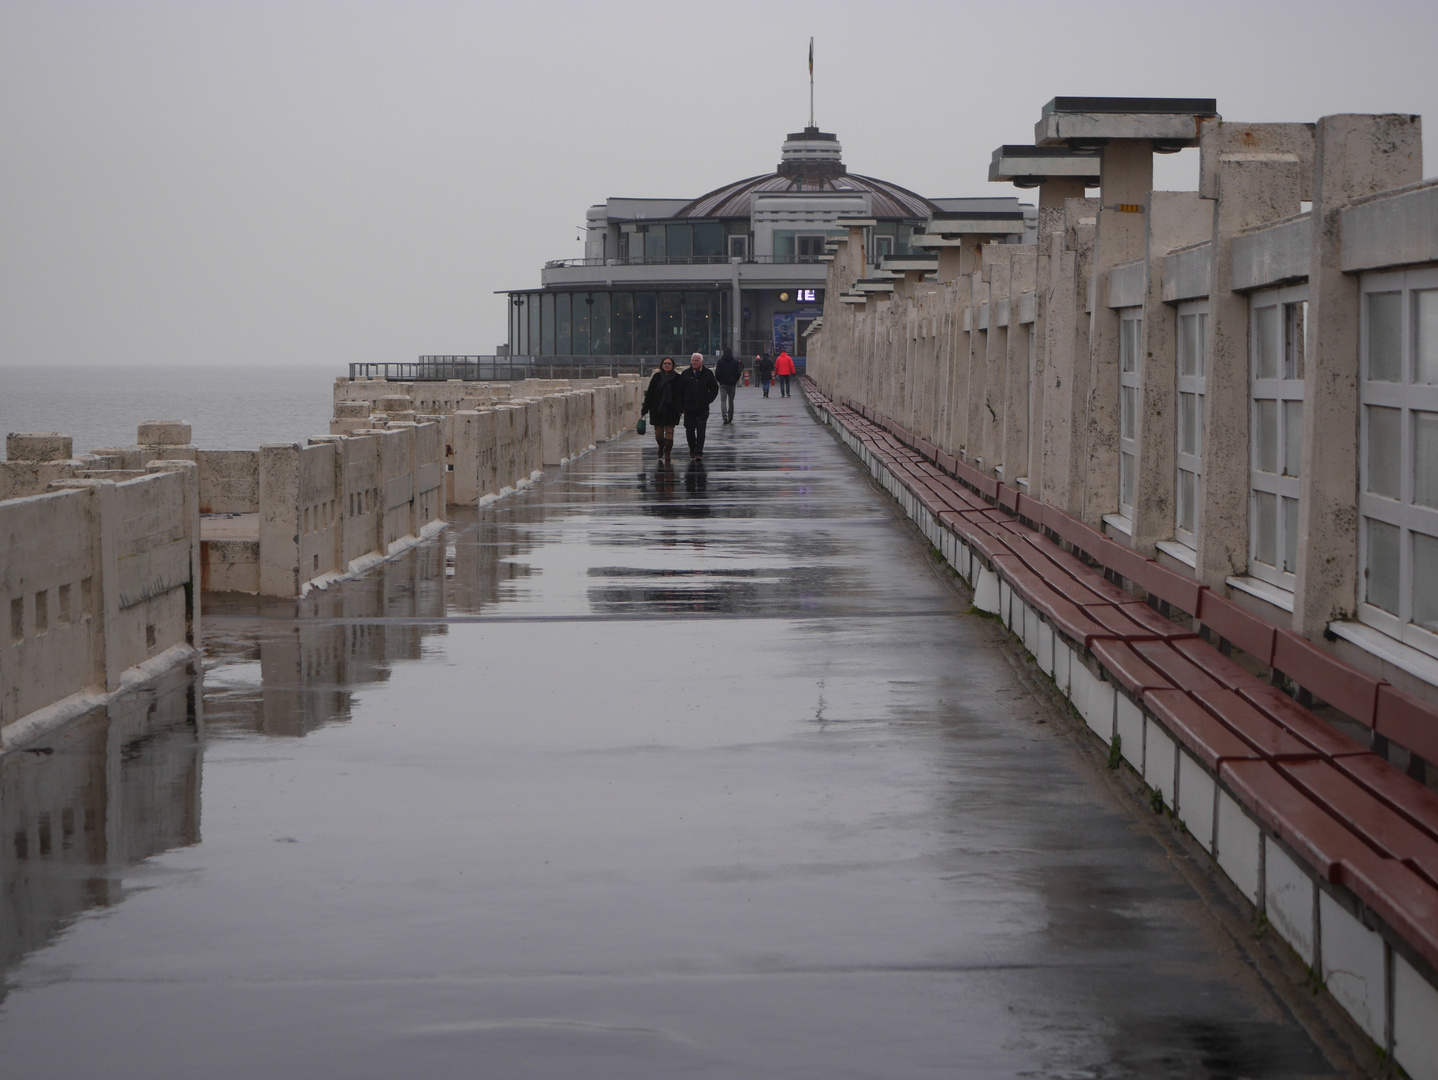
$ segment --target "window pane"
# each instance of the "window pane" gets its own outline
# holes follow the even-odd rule
[[[1137,368],[1138,350],[1140,334],[1141,320],[1131,319],[1123,319],[1120,324],[1120,358],[1121,370],[1126,373],[1135,372]]]
[[[1438,632],[1438,538],[1415,533],[1412,535],[1413,549],[1413,622],[1427,630]]]
[[[1255,401],[1255,429],[1254,434],[1255,456],[1255,467],[1259,472],[1278,473],[1278,402],[1271,400]]]
[[[1255,339],[1253,348],[1254,366],[1254,377],[1260,379],[1272,379],[1278,377],[1278,309],[1275,305],[1257,309],[1255,320]]]
[[[1302,455],[1301,448],[1303,405],[1302,401],[1283,401],[1285,454],[1283,465],[1285,475],[1299,477]]]
[[[1206,327],[1208,315],[1205,311],[1198,314],[1195,360],[1195,374],[1202,377],[1205,373],[1206,357]]]
[[[1438,508],[1438,413],[1416,411],[1410,414],[1413,430],[1413,503]],[[1396,444],[1394,458],[1398,458]]]
[[[684,298],[684,320],[683,351],[686,357],[696,351],[707,353],[709,347],[710,329],[710,293],[685,293]]]
[[[1199,430],[1198,409],[1198,395],[1190,393],[1180,393],[1179,398],[1179,428],[1178,449],[1181,453],[1198,454],[1197,430]]]
[[[1412,293],[1415,311],[1414,382],[1425,384],[1438,384],[1438,290],[1425,290]]]
[[[1367,552],[1365,572],[1366,582],[1365,597],[1367,602],[1393,614],[1398,614],[1399,571],[1399,530],[1396,526],[1372,519],[1367,519]]]
[[[1368,379],[1377,381],[1402,382],[1401,345],[1401,292],[1368,293],[1368,323],[1367,327],[1368,351]]]
[[[645,243],[644,254],[646,259],[661,262],[666,258],[665,239],[665,232],[663,226],[655,225],[650,227],[645,235]]]
[[[693,252],[695,256],[701,256],[711,258],[722,256],[723,232],[723,226],[719,221],[695,223],[693,227]]]
[[[572,350],[572,312],[571,293],[559,293],[556,297],[556,335],[555,354],[561,356],[570,355]]]
[[[1299,502],[1295,499],[1281,499],[1283,514],[1284,534],[1283,538],[1285,555],[1284,565],[1283,569],[1291,573],[1296,573],[1298,526],[1298,510]]]
[[[610,347],[613,355],[630,355],[634,353],[633,323],[633,293],[621,292],[612,294],[611,332]]]
[[[554,355],[555,343],[555,307],[556,295],[551,293],[545,293],[541,295],[542,316],[542,343],[541,354],[548,356]]]
[[[1121,437],[1125,439],[1131,439],[1135,438],[1136,388],[1129,386],[1120,387],[1121,397]]]
[[[658,327],[659,333],[658,350],[661,354],[676,358],[676,368],[679,355],[683,350],[683,294],[678,292],[664,292],[658,294]]]
[[[540,333],[539,314],[541,305],[539,294],[531,293],[527,295],[526,304],[529,321],[529,334],[527,340],[527,354],[533,355],[540,353]]]
[[[610,330],[610,294],[603,292],[595,294],[590,318],[591,348],[592,355],[607,355],[611,353]]]
[[[1395,499],[1401,498],[1401,409],[1368,406],[1366,410],[1368,428],[1367,451],[1367,490],[1374,494]]]
[[[1178,473],[1178,488],[1177,527],[1193,533],[1196,529],[1197,475],[1181,469]]]
[[[1120,454],[1120,502],[1130,507],[1134,500],[1134,460],[1131,454]]]
[[[1283,379],[1302,379],[1304,375],[1305,326],[1307,303],[1303,301],[1284,305],[1284,356]]]
[[[1189,376],[1197,375],[1197,347],[1196,343],[1198,316],[1193,313],[1179,316],[1178,351],[1178,369],[1180,375]]]
[[[669,224],[667,228],[667,256],[670,260],[687,259],[692,255],[692,231],[689,224]]]
[[[580,295],[576,293],[573,297],[573,335],[572,350],[575,355],[588,355],[590,351],[590,316],[594,305],[592,294]]]
[[[638,355],[659,353],[657,341],[657,315],[656,294],[649,292],[636,293],[634,299],[634,352]]]
[[[1270,493],[1254,492],[1255,538],[1254,560],[1277,567],[1277,497]]]

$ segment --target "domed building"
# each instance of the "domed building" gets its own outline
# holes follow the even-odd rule
[[[585,257],[546,263],[539,289],[510,291],[509,350],[515,356],[627,358],[716,354],[728,345],[741,357],[784,349],[802,358],[804,329],[822,312],[827,267],[826,240],[848,236],[840,217],[868,219],[869,260],[876,265],[885,255],[910,254],[910,240],[935,214],[968,211],[1021,211],[1036,219],[1036,212],[1012,198],[927,198],[895,183],[847,171],[836,135],[811,127],[787,136],[775,171],[733,182],[693,199],[611,198],[588,209]]]

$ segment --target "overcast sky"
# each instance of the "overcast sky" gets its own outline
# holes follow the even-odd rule
[[[409,360],[422,353],[490,353],[505,336],[505,301],[493,291],[537,285],[544,260],[582,255],[577,238],[586,207],[611,195],[689,197],[776,166],[783,136],[808,122],[807,39],[816,37],[816,122],[839,135],[848,167],[935,196],[1013,194],[985,180],[990,151],[1001,142],[1029,142],[1042,105],[1054,95],[1214,96],[1229,120],[1309,120],[1338,111],[1421,113],[1438,141],[1438,4],[1413,2],[1012,3],[1008,4],[788,2],[524,4],[270,0],[101,3],[0,1],[0,365],[76,363],[307,364]],[[1196,151],[1160,159],[1159,187],[1195,187]],[[1424,175],[1438,173],[1438,154],[1428,149]]]

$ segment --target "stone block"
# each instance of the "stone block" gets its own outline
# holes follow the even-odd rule
[[[1321,969],[1326,987],[1370,1038],[1380,1045],[1384,1044],[1386,1023],[1384,946],[1381,936],[1366,927],[1327,893],[1319,896],[1321,957]],[[1433,1026],[1431,1015],[1427,1026]]]
[[[59,433],[11,433],[6,435],[6,459],[13,462],[48,462],[70,460],[73,456],[73,440],[71,436]]]
[[[389,414],[415,411],[413,399],[407,395],[390,394],[377,398],[374,407],[374,411]]]
[[[1142,776],[1144,771],[1143,756],[1143,743],[1145,718],[1139,707],[1122,694],[1116,694],[1115,705],[1115,732],[1120,736],[1122,757]]]
[[[147,421],[138,425],[137,436],[137,444],[145,447],[168,446],[188,446],[191,442],[191,425],[181,422]]]
[[[333,409],[333,418],[338,419],[361,419],[368,418],[373,410],[370,402],[358,400],[348,400],[344,401],[335,401]]]
[[[1264,859],[1264,908],[1269,922],[1308,965],[1314,961],[1314,925],[1316,884],[1310,874],[1293,859],[1271,838],[1266,837]]]
[[[1393,957],[1393,1056],[1413,1080],[1438,1080],[1438,1024],[1433,1023],[1438,1014],[1438,989],[1428,982],[1395,950]]]
[[[1213,778],[1199,762],[1186,752],[1180,751],[1176,798],[1176,813],[1190,833],[1206,851],[1212,853],[1214,836],[1214,802],[1216,787]]]
[[[1176,787],[1176,777],[1175,742],[1156,721],[1149,717],[1145,717],[1143,756],[1144,760],[1143,775],[1146,785],[1160,793],[1166,806],[1173,807]]]
[[[1254,904],[1258,904],[1262,838],[1259,827],[1230,795],[1220,789],[1218,798],[1215,845],[1218,864],[1242,894]]]

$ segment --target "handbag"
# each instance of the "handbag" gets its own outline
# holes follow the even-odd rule
[[[641,415],[638,420],[636,426],[636,432],[639,436],[645,434],[646,428],[646,422],[644,416]]]

